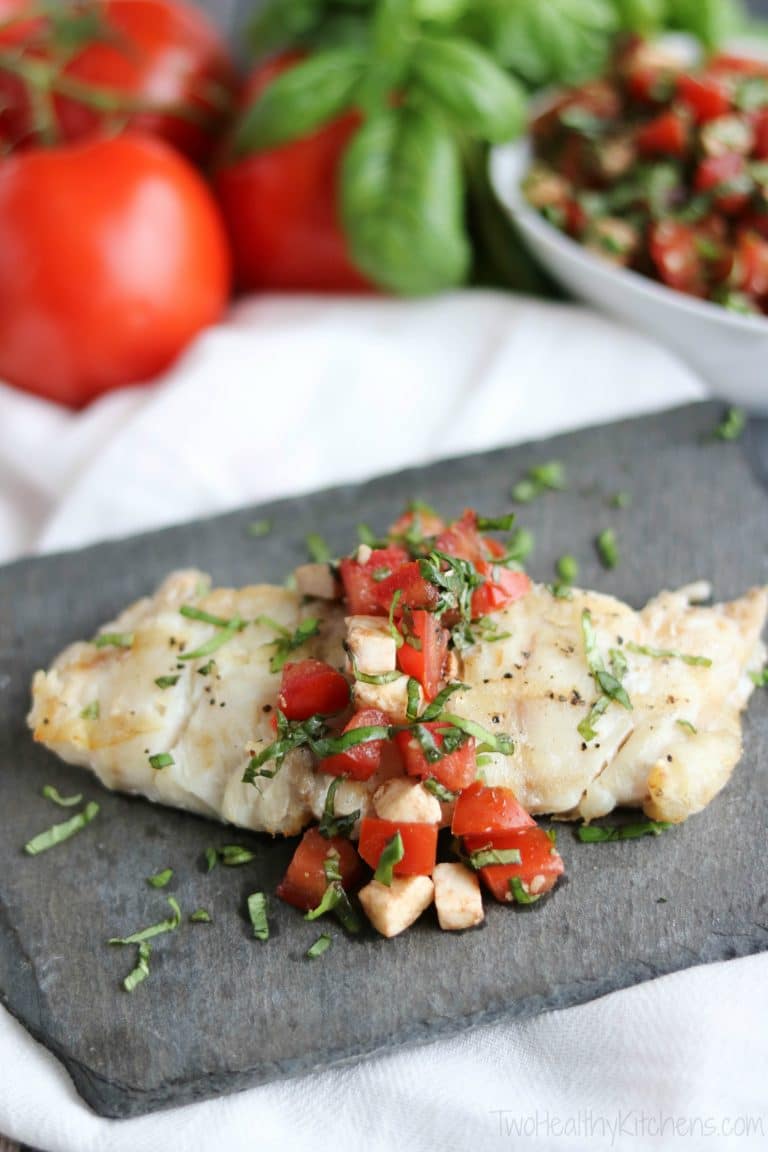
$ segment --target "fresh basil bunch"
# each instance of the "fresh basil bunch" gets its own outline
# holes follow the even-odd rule
[[[555,82],[575,83],[602,71],[608,60],[615,35],[624,29],[648,36],[673,28],[689,31],[710,48],[745,22],[739,0],[289,0],[274,0],[258,15],[251,29],[252,44],[260,55],[294,45],[311,51],[309,58],[274,79],[239,124],[234,147],[239,155],[270,148],[311,133],[352,107],[361,111],[364,122],[350,143],[341,169],[339,193],[342,219],[353,260],[369,278],[387,290],[406,295],[430,293],[465,283],[471,273],[526,290],[541,288],[541,280],[507,226],[487,184],[486,145],[514,138],[525,125],[526,90]]]

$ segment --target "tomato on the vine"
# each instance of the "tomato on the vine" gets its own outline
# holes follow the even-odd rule
[[[0,379],[65,404],[79,407],[109,388],[145,381],[169,365],[196,333],[219,318],[227,303],[230,284],[230,253],[216,205],[202,178],[183,157],[158,138],[130,133],[57,148],[16,152],[0,162]]]

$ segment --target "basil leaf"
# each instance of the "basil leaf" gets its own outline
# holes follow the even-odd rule
[[[466,281],[472,255],[464,226],[463,181],[457,144],[449,127],[429,109],[404,106],[387,109],[368,120],[353,138],[344,155],[341,176],[341,211],[345,230],[355,264],[381,287],[405,295],[419,295],[453,287]]]
[[[80,714],[81,719],[90,720],[98,719],[100,715],[100,705],[98,700],[93,701],[83,708]]]
[[[476,870],[487,866],[498,865],[521,864],[522,858],[519,849],[496,849],[489,847],[471,853],[469,858],[471,867]]]
[[[670,822],[662,822],[650,820],[631,824],[616,826],[581,825],[576,831],[578,837],[582,842],[591,843],[613,842],[622,840],[638,838],[647,835],[657,836],[674,825]]]
[[[139,930],[126,937],[118,938],[110,938],[107,942],[111,945],[128,945],[136,943],[141,943],[158,935],[173,931],[181,924],[181,911],[177,901],[172,897],[168,897],[167,901],[172,910],[172,917],[144,929]]]
[[[218,628],[227,628],[231,626],[232,620],[209,613],[193,605],[182,605],[179,610],[180,614],[186,618],[211,625]]]
[[[234,157],[240,158],[252,152],[272,148],[309,135],[336,117],[353,103],[356,88],[365,74],[366,54],[353,47],[342,47],[318,52],[278,75],[245,112],[235,130],[233,142]]]
[[[337,815],[335,811],[335,794],[344,777],[337,776],[332,780],[327,792],[322,816],[318,826],[319,833],[324,837],[329,839],[337,836],[350,837],[356,822],[360,817],[361,813],[360,808],[348,814]]]
[[[407,683],[406,719],[411,722],[417,718],[421,696],[419,683],[414,677],[409,677]]]
[[[173,756],[169,753],[159,753],[149,756],[149,765],[155,770],[161,770],[168,767],[173,766],[175,762]]]
[[[24,845],[24,850],[27,855],[37,855],[67,840],[87,826],[98,815],[100,808],[96,802],[89,802],[84,809],[65,822],[55,825],[34,837]]]
[[[758,687],[768,687],[768,664],[762,670],[758,671],[749,672],[749,676],[752,682]]]
[[[330,550],[325,540],[317,533],[310,533],[306,538],[305,542],[310,558],[317,563],[328,563],[332,558]]]
[[[471,720],[451,713],[443,713],[441,719],[476,739],[479,750],[493,752],[505,755],[514,755],[514,741],[505,733],[494,733]]]
[[[158,677],[154,681],[155,685],[162,689],[166,689],[175,686],[178,682],[180,678],[180,674],[174,674],[172,675],[166,675]]]
[[[598,555],[603,566],[608,569],[612,569],[617,566],[619,559],[618,545],[616,540],[615,533],[612,529],[604,529],[597,537],[595,543]]]
[[[258,622],[268,623],[280,632],[278,639],[268,642],[275,648],[275,652],[270,661],[270,671],[274,673],[281,672],[290,654],[302,647],[312,638],[318,635],[320,630],[320,623],[317,618],[309,617],[300,622],[296,630],[292,633],[267,617],[262,616],[257,618]]]
[[[255,859],[256,854],[240,845],[224,845],[218,849],[218,856],[224,866],[231,867],[240,866],[248,863]]]
[[[493,143],[500,143],[519,135],[524,128],[526,116],[526,96],[519,83],[502,70],[489,54],[467,39],[457,37],[442,39],[422,37],[416,43],[411,62],[412,75],[416,84],[448,117],[455,126],[469,136]]]
[[[726,412],[722,421],[713,432],[713,437],[725,441],[733,441],[738,439],[742,434],[746,426],[746,415],[743,410],[736,408],[730,408]]]
[[[54,786],[47,785],[42,788],[42,794],[44,797],[60,807],[74,807],[82,801],[82,794],[78,794],[67,797],[63,797]]]
[[[134,633],[125,633],[105,632],[96,636],[92,642],[94,646],[98,648],[107,647],[131,648],[134,640]]]
[[[510,531],[516,518],[515,513],[512,513],[493,518],[485,517],[477,517],[477,527],[480,532],[490,531]]]
[[[377,867],[374,874],[374,879],[385,886],[392,886],[394,866],[402,860],[405,853],[402,839],[399,829],[387,843],[381,853]]]
[[[382,725],[371,725],[349,730],[336,737],[326,737],[310,741],[310,747],[314,754],[320,759],[346,751],[361,744],[381,740],[388,740],[391,735],[391,727]]]
[[[423,722],[428,722],[439,718],[442,712],[444,707],[451,695],[458,691],[470,689],[470,685],[460,682],[452,682],[442,689],[429,705],[425,709],[419,719]]]
[[[690,32],[700,40],[706,48],[714,48],[728,37],[739,33],[744,27],[744,14],[740,4],[733,0],[668,0],[668,20],[672,26]]]
[[[205,643],[193,651],[180,653],[178,657],[179,661],[186,661],[200,659],[211,655],[246,627],[246,622],[237,617],[233,617],[222,627]]]
[[[524,905],[528,905],[537,902],[540,898],[541,894],[531,894],[526,888],[522,880],[518,877],[512,877],[509,881],[509,889],[514,901],[519,904]]]
[[[267,941],[269,937],[269,928],[267,916],[267,903],[265,893],[256,891],[247,897],[247,906],[254,937],[262,941]]]
[[[712,667],[712,659],[698,655],[692,655],[669,649],[660,649],[645,645],[639,645],[629,640],[624,647],[631,652],[657,659],[676,659],[690,666]]]
[[[272,522],[267,519],[251,522],[247,527],[247,534],[254,538],[263,538],[271,532],[272,528]]]
[[[453,803],[458,797],[459,793],[451,791],[444,786],[434,777],[428,777],[422,781],[423,787],[434,796],[442,803]]]
[[[160,888],[164,887],[169,883],[175,873],[172,868],[167,868],[147,878],[147,883],[154,888]]]
[[[218,854],[216,849],[212,846],[208,846],[205,850],[204,856],[206,864],[206,870],[209,874],[216,866],[218,861]]]
[[[686,719],[679,718],[675,721],[677,725],[695,735],[698,731],[697,727],[690,721]]]
[[[331,943],[331,937],[326,933],[322,934],[308,950],[306,954],[307,958],[314,959],[322,955],[329,947]]]
[[[212,923],[212,919],[208,911],[203,908],[198,908],[190,915],[189,919],[191,923]]]
[[[151,950],[151,946],[145,942],[141,942],[138,946],[137,961],[135,968],[123,979],[123,986],[126,992],[132,993],[138,985],[146,979],[150,975],[149,962]]]
[[[579,571],[578,561],[571,555],[566,554],[559,558],[556,565],[556,570],[559,578],[563,583],[568,585],[573,584],[578,577]]]

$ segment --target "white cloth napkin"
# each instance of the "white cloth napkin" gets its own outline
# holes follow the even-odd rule
[[[467,292],[426,302],[266,299],[240,305],[226,324],[204,335],[159,386],[116,393],[75,416],[0,386],[0,557],[65,547],[434,459],[698,399],[704,389],[681,363],[641,337],[579,308]],[[47,1152],[191,1152],[198,1149],[360,1150],[545,1149],[767,1148],[768,1144],[768,957],[762,956],[691,970],[524,1023],[501,1023],[472,1030],[459,1038],[144,1118],[119,1122],[97,1118],[80,1100],[60,1064],[0,1009],[0,1131]]]

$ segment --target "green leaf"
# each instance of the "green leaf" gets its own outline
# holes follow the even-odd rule
[[[109,939],[108,944],[113,945],[127,945],[144,942],[159,935],[176,930],[181,922],[181,912],[178,902],[172,897],[168,897],[167,901],[172,911],[172,916],[164,921],[154,924],[147,928],[139,930],[126,937]]]
[[[450,121],[470,137],[497,143],[511,139],[523,132],[526,116],[526,96],[518,82],[504,72],[487,53],[468,40],[457,38],[441,39],[423,37],[417,42],[412,59],[412,74],[417,86],[447,115]]]
[[[321,19],[325,5],[324,0],[279,0],[272,0],[257,11],[246,30],[247,40],[257,56],[265,56],[293,44],[301,37],[313,30]]]
[[[742,31],[747,24],[744,6],[737,0],[667,0],[669,21],[672,26],[691,33],[703,42],[705,47],[712,49],[717,47],[723,40]]]
[[[465,281],[470,266],[470,250],[463,219],[463,182],[457,146],[452,132],[439,116],[429,111],[406,106],[388,110],[366,122],[352,140],[344,156],[341,177],[341,205],[344,226],[356,266],[382,287],[407,296],[446,290]]]
[[[600,843],[639,838],[646,835],[658,836],[663,832],[673,827],[673,823],[649,820],[636,823],[616,826],[606,825],[602,826],[592,825],[581,825],[576,831],[580,841],[590,843]]]
[[[614,0],[622,27],[643,36],[650,36],[662,29],[665,25],[667,13],[667,0]]]
[[[151,951],[151,947],[147,942],[142,942],[138,946],[136,967],[123,979],[123,986],[126,992],[132,993],[138,985],[144,981],[150,974],[149,963]]]
[[[65,797],[60,794],[55,786],[47,785],[42,788],[42,795],[56,805],[64,808],[77,806],[82,800],[82,794],[76,794]]]
[[[267,941],[269,937],[269,928],[267,914],[267,903],[265,894],[259,891],[247,896],[247,906],[254,937],[262,941]]]
[[[94,802],[89,802],[84,809],[66,821],[55,825],[34,837],[24,845],[24,851],[29,855],[37,855],[67,840],[80,831],[93,821],[100,811],[99,805]]]
[[[386,886],[391,887],[393,880],[393,867],[402,860],[405,854],[404,845],[399,829],[386,844],[383,849],[373,879]]]
[[[173,869],[169,867],[151,876],[147,877],[147,882],[151,887],[158,888],[165,887],[170,881],[174,874]]]
[[[365,72],[367,55],[358,48],[346,47],[319,52],[277,76],[245,112],[235,130],[233,148],[235,157],[242,157],[252,152],[272,148],[311,134],[339,115],[352,104],[357,86]]]

